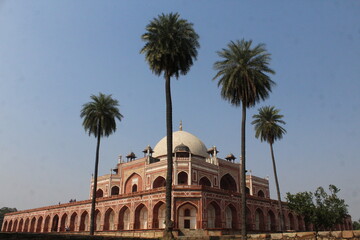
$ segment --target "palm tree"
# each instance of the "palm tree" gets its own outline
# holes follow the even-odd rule
[[[97,184],[98,169],[99,155],[100,141],[101,137],[105,136],[107,137],[111,134],[116,131],[116,120],[117,118],[120,122],[123,117],[120,113],[118,108],[119,104],[117,100],[112,98],[111,95],[107,95],[101,93],[100,92],[98,96],[92,95],[91,96],[92,101],[87,103],[83,105],[80,116],[84,119],[82,124],[85,130],[89,135],[93,135],[97,138],[97,142],[95,164],[94,177],[93,182],[94,184],[93,189],[91,210],[90,219],[90,235],[94,235],[94,220],[96,196]]]
[[[258,111],[259,113],[253,116],[253,120],[251,124],[253,124],[255,129],[255,137],[260,138],[261,142],[265,141],[269,143],[270,145],[271,154],[273,166],[274,175],[276,184],[278,200],[278,205],[280,213],[280,221],[281,231],[285,230],[284,229],[284,222],[282,208],[280,191],[277,174],[275,160],[273,150],[273,145],[276,140],[280,140],[287,131],[279,124],[286,124],[282,119],[284,115],[279,115],[279,110],[272,106],[261,107]]]
[[[169,14],[162,14],[152,20],[146,27],[146,32],[141,36],[142,40],[146,42],[140,53],[145,54],[145,58],[149,65],[153,73],[159,76],[163,74],[165,79],[166,107],[167,150],[167,162],[166,193],[166,208],[165,231],[166,236],[170,236],[172,227],[171,216],[171,202],[172,180],[173,165],[172,156],[172,104],[171,95],[170,80],[174,75],[177,79],[180,74],[185,75],[193,64],[193,60],[197,58],[197,49],[200,46],[198,41],[199,37],[193,28],[193,24],[184,19],[180,19],[179,13],[171,13]]]
[[[242,105],[241,139],[241,167],[240,172],[241,176],[242,214],[242,236],[244,240],[246,237],[246,171],[245,165],[246,161],[245,152],[245,135],[246,109],[252,107],[261,100],[266,99],[271,91],[271,87],[275,84],[267,74],[269,73],[274,74],[275,72],[269,68],[270,54],[266,52],[265,45],[263,44],[259,44],[252,48],[251,45],[253,40],[247,41],[243,39],[241,41],[237,40],[236,42],[231,41],[228,45],[228,48],[217,52],[218,56],[223,60],[215,62],[214,69],[218,71],[213,80],[218,79],[218,87],[221,87],[221,95],[223,99],[228,101],[233,105],[237,107]]]

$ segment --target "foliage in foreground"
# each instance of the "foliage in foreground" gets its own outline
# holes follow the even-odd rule
[[[353,221],[353,230],[360,230],[360,219],[357,221]]]
[[[304,216],[304,221],[306,226],[313,224],[315,231],[324,230],[329,230],[337,224],[341,224],[348,213],[347,207],[348,207],[344,200],[339,198],[336,194],[341,190],[333,185],[329,185],[330,195],[325,191],[323,187],[318,187],[314,193],[310,192],[300,192],[296,194],[292,194],[288,193],[286,198],[288,202],[288,207],[293,211],[300,215]]]

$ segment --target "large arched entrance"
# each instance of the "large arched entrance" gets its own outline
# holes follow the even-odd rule
[[[267,228],[267,230],[274,232],[276,231],[276,224],[275,213],[274,215],[273,211],[269,210],[268,213]]]
[[[58,231],[59,217],[58,215],[55,215],[53,218],[51,230],[52,232],[56,232]]]
[[[264,231],[265,229],[264,220],[264,216],[263,212],[259,207],[255,212],[255,230],[260,231]]]
[[[50,220],[50,216],[48,215],[45,219],[43,232],[45,232],[43,233],[49,232],[49,226]]]
[[[226,228],[233,229],[238,229],[238,225],[237,212],[236,208],[231,204],[225,208],[225,220]]]
[[[68,226],[67,227],[68,221],[68,216],[66,213],[62,215],[60,225],[60,232],[61,232],[65,231]]]
[[[41,232],[42,222],[43,222],[43,218],[41,215],[38,219],[36,228],[36,232],[39,233]]]
[[[99,210],[97,209],[95,212],[95,218],[94,225],[95,225],[94,227],[95,231],[100,231],[101,229],[101,214]]]
[[[19,222],[18,229],[17,231],[20,232],[24,231],[23,230],[23,222],[24,222],[22,218]]]
[[[29,223],[30,221],[28,217],[25,221],[24,228],[23,232],[29,232]]]
[[[105,213],[104,227],[104,231],[109,230],[115,230],[114,222],[115,218],[115,213],[113,209],[111,208],[109,208]]]
[[[119,213],[118,230],[129,230],[130,228],[130,211],[128,207],[127,206],[123,206],[125,207],[122,207]]]
[[[154,206],[153,211],[153,228],[165,228],[165,206],[167,205],[163,204],[165,203],[160,201]]]
[[[148,211],[144,204],[140,204],[135,210],[134,228],[135,229],[147,229],[147,228]]]
[[[17,218],[14,222],[12,229],[12,232],[16,232],[17,230],[18,221]]]
[[[35,232],[35,229],[36,217],[33,217],[30,223],[30,231],[28,232]]]
[[[7,229],[7,232],[11,232],[12,231],[12,227],[13,223],[11,219],[10,221]]]
[[[221,211],[219,206],[217,203],[213,201],[208,205],[207,210],[208,223],[207,227],[210,228],[221,228]]]
[[[220,183],[220,188],[224,190],[233,191],[237,191],[237,186],[236,182],[233,177],[230,174],[226,174],[221,178]]]
[[[197,208],[193,205],[189,203],[185,203],[185,204],[179,207],[177,212],[178,220],[178,227],[181,229],[185,228],[188,229],[196,229],[197,227],[196,223],[197,213]]]
[[[70,227],[69,225],[70,231],[75,231],[76,227],[78,223],[78,216],[76,212],[75,212],[71,215],[70,220]]]
[[[89,230],[88,226],[89,222],[89,215],[87,211],[85,211],[81,214],[80,223],[79,231],[87,231]]]

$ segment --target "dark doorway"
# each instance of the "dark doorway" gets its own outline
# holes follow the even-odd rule
[[[189,229],[190,229],[190,220],[189,219],[185,219],[184,222],[184,228]]]

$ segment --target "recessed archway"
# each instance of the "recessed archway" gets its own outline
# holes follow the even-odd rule
[[[96,198],[102,198],[103,196],[103,190],[102,189],[98,189],[96,192]]]
[[[50,216],[48,215],[45,219],[44,223],[44,227],[43,231],[44,233],[49,232],[49,226],[50,220]]]
[[[233,191],[237,191],[237,186],[236,182],[233,177],[230,174],[226,174],[221,178],[220,183],[220,188],[224,190]]]
[[[207,186],[211,187],[211,181],[205,176],[203,177],[199,180],[199,185],[206,186]]]
[[[256,212],[255,210],[255,230],[259,231],[263,231],[265,227],[264,222],[264,215],[263,211],[260,208],[257,208]]]
[[[119,192],[120,190],[118,186],[113,186],[111,189],[111,196],[119,195]]]
[[[89,215],[87,211],[84,211],[81,215],[80,222],[79,231],[87,231],[89,230],[88,225],[89,227]]]
[[[70,223],[69,230],[71,231],[75,231],[75,229],[78,223],[78,216],[76,212],[75,212],[71,215],[70,219]]]
[[[25,221],[24,228],[23,232],[29,232],[29,223],[30,221],[28,217]]]
[[[127,206],[123,206],[119,212],[118,226],[118,230],[129,230],[130,228],[130,210]]]
[[[12,230],[12,226],[13,222],[11,219],[8,225],[7,232],[11,232]]]
[[[160,176],[158,176],[153,182],[153,190],[154,188],[165,187],[166,185],[166,181],[164,177]]]
[[[238,224],[237,211],[235,207],[231,204],[229,204],[225,209],[225,220],[226,228],[233,229],[238,229]]]
[[[153,211],[153,228],[165,228],[165,209],[166,211],[165,206],[166,206],[164,202],[160,201],[154,206]]]
[[[115,218],[115,213],[113,209],[111,208],[110,208],[105,212],[104,227],[104,231],[109,230],[115,230],[114,222]]]
[[[60,230],[58,231],[62,232],[65,231],[68,223],[68,216],[66,213],[62,215],[60,223]]]
[[[268,213],[267,228],[267,230],[274,232],[276,231],[276,222],[275,215],[272,210],[269,210]]]
[[[23,231],[23,221],[24,223],[23,219],[20,219],[18,227],[18,230],[16,231],[21,232]]]
[[[188,185],[188,175],[187,173],[182,171],[182,173],[181,171],[178,175],[178,185]]]
[[[42,224],[43,218],[44,217],[40,216],[37,221],[36,230],[37,233],[40,233],[41,231]]]
[[[18,221],[17,218],[14,222],[12,229],[12,232],[16,232],[17,230]]]
[[[124,193],[129,193],[142,191],[142,179],[140,175],[136,173],[132,173],[125,182],[124,189]],[[134,185],[136,185],[136,189],[134,189]]]
[[[221,210],[219,206],[216,202],[212,201],[209,205],[208,203],[207,211],[208,219],[208,223],[207,227],[210,228],[221,228]]]
[[[197,209],[193,204],[189,203],[185,203],[179,207],[177,211],[178,221],[178,228],[183,229],[183,228],[190,229],[196,229],[197,227],[196,221],[197,215]]]
[[[96,208],[95,214],[95,218],[94,225],[95,225],[94,227],[95,231],[100,231],[101,229],[101,214],[99,210],[97,209]]]
[[[147,229],[148,213],[148,211],[145,205],[144,204],[140,204],[135,210],[134,228],[135,229]]]
[[[259,190],[257,195],[259,196],[257,197],[261,197],[264,198],[265,196],[264,192],[261,190]]]
[[[29,232],[35,232],[36,217],[33,217],[30,223],[30,228]]]

